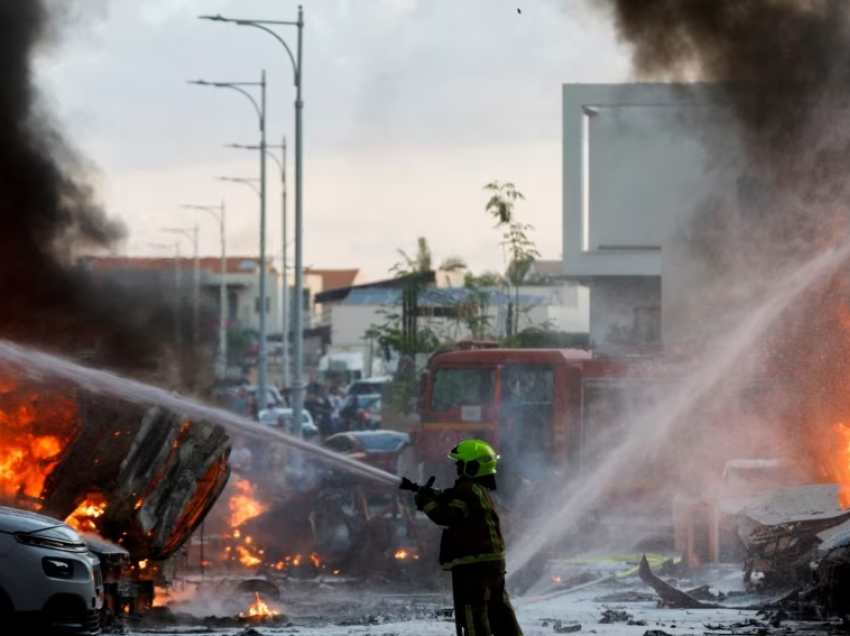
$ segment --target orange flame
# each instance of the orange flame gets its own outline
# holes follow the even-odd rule
[[[0,376],[0,438],[3,442],[0,452],[0,498],[13,499],[18,497],[37,498],[41,496],[46,479],[58,462],[67,443],[71,441],[79,429],[79,421],[76,402],[71,398],[56,392],[43,396],[28,390],[14,379]],[[14,502],[18,505],[28,505],[26,500]],[[31,506],[38,507],[35,502],[29,502]]]
[[[314,566],[318,568],[321,564],[321,560],[319,555],[315,553],[314,553],[310,555],[310,558]]]
[[[409,555],[408,552],[403,549],[395,553],[395,559],[402,560],[407,559]]]
[[[833,475],[839,485],[839,490],[838,497],[840,506],[844,509],[850,508],[850,427],[842,423],[839,423],[834,426],[834,430],[837,436],[840,451],[833,462]]]
[[[247,479],[240,479],[233,483],[238,492],[230,498],[229,506],[231,514],[230,523],[231,527],[239,527],[250,519],[262,514],[268,510],[270,507],[261,503],[256,499],[255,493],[256,487],[250,483]]]
[[[66,518],[65,523],[77,530],[83,532],[94,532],[98,529],[95,523],[96,519],[103,515],[106,508],[106,502],[93,499],[87,499],[72,513]]]
[[[237,546],[236,549],[239,555],[239,560],[242,565],[246,567],[255,567],[261,564],[262,560],[253,554],[246,548],[242,546]]]
[[[561,583],[562,579],[562,577],[557,575],[553,575],[552,577],[552,581],[556,583]]]
[[[255,593],[256,597],[255,603],[251,604],[247,614],[243,613],[240,613],[240,617],[261,618],[268,618],[278,616],[280,613],[272,609],[263,601],[258,593]]]

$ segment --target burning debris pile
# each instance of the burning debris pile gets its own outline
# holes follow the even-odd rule
[[[433,569],[436,559],[428,552],[437,546],[437,532],[415,520],[415,512],[406,500],[391,491],[349,478],[342,480],[328,473],[304,491],[291,487],[273,487],[253,477],[236,476],[227,487],[218,504],[207,519],[204,551],[207,567],[231,573],[260,574],[275,577],[312,578],[318,576],[338,576],[357,577],[373,575],[419,577]]]
[[[37,511],[64,520],[81,532],[100,535],[127,549],[133,564],[164,560],[175,553],[195,531],[220,494],[229,476],[229,439],[221,426],[188,421],[157,408],[150,410],[77,392],[70,387],[43,387],[5,377],[0,383],[0,500],[7,505]]]

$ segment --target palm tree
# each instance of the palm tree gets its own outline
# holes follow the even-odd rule
[[[517,220],[515,214],[515,203],[526,199],[513,183],[494,181],[485,186],[484,190],[492,193],[485,207],[485,212],[496,220],[496,227],[503,231],[503,248],[509,249],[510,257],[505,255],[508,265],[506,275],[508,282],[514,286],[514,306],[511,323],[509,327],[509,335],[516,335],[519,328],[519,288],[532,262],[540,256],[536,247],[527,234],[532,227]]]
[[[417,242],[417,251],[415,257],[411,257],[403,250],[399,248],[398,252],[406,262],[408,268],[418,273],[426,273],[432,270],[432,257],[430,248],[426,237],[418,237]]]
[[[485,186],[483,190],[493,192],[488,202],[485,209],[497,222],[497,227],[509,225],[514,222],[514,206],[517,200],[525,200],[524,195],[518,191],[513,183],[501,183],[498,181],[493,181]]]
[[[469,269],[464,259],[458,256],[450,256],[443,259],[437,269],[444,271],[453,272],[463,271]]]

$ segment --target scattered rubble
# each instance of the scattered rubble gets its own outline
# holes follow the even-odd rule
[[[602,617],[598,622],[601,624],[625,623],[629,621],[633,618],[632,615],[620,610],[614,610],[609,608],[604,611]]]

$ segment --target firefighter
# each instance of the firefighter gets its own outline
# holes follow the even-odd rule
[[[456,462],[458,478],[453,487],[441,492],[426,488],[419,490],[415,499],[417,509],[422,511],[436,524],[444,527],[440,548],[440,565],[451,572],[456,622],[458,635],[475,636],[521,636],[522,632],[507,594],[505,586],[506,554],[498,516],[491,494],[496,488],[495,476],[498,456],[490,445],[480,440],[466,440],[454,447],[448,456]]]

